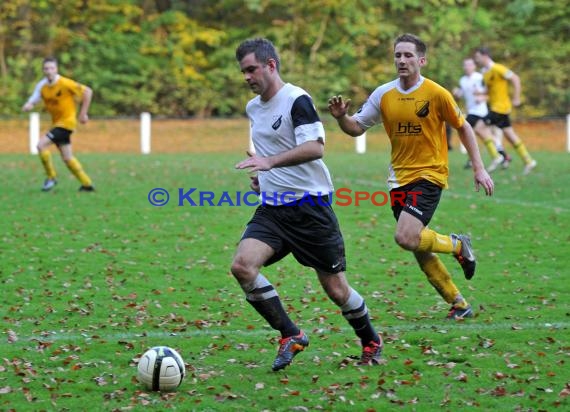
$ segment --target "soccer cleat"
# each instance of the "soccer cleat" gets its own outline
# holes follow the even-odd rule
[[[49,178],[44,181],[44,184],[42,188],[42,191],[49,191],[57,184],[57,180],[52,178]]]
[[[277,356],[274,361],[272,367],[273,372],[283,369],[292,363],[293,358],[300,352],[304,350],[309,344],[309,338],[301,331],[298,335],[280,339],[278,344],[280,344]]]
[[[458,308],[454,306],[452,306],[446,318],[452,320],[458,320],[466,318],[470,318],[473,317],[473,311],[471,305],[469,305],[465,308]]]
[[[381,337],[379,335],[380,342],[378,343],[374,341],[370,341],[367,345],[363,346],[362,353],[360,359],[357,363],[357,365],[379,365],[383,349],[383,342]]]
[[[90,185],[91,186],[81,186],[79,189],[80,192],[91,192],[95,191],[95,189],[94,187]]]
[[[503,155],[499,154],[499,156],[492,160],[492,161],[487,168],[487,171],[490,173],[496,170],[498,166],[499,166],[503,163],[505,159]]]
[[[454,255],[456,259],[460,264],[463,270],[465,278],[469,280],[473,277],[475,273],[476,261],[471,244],[470,237],[466,235],[451,234],[452,240],[454,240],[454,244],[456,244],[457,240],[461,241],[462,246],[458,254]]]
[[[526,164],[523,170],[523,175],[528,175],[537,165],[537,164],[536,160],[532,160],[530,163]]]

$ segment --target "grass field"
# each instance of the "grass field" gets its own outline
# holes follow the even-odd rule
[[[375,368],[359,368],[347,363],[346,358],[360,352],[353,335],[336,307],[325,298],[312,271],[287,258],[263,272],[277,287],[294,320],[310,335],[312,345],[286,370],[275,374],[269,370],[276,351],[277,338],[247,303],[229,271],[232,254],[253,207],[205,207],[177,206],[177,188],[214,192],[248,190],[246,174],[232,168],[243,157],[238,153],[162,154],[143,156],[132,154],[79,154],[79,158],[97,183],[97,193],[77,193],[78,185],[56,157],[60,184],[50,193],[39,192],[43,178],[39,159],[25,154],[0,154],[1,261],[2,353],[0,367],[0,411],[239,410],[295,411],[478,410],[545,411],[570,409],[569,336],[570,169],[567,153],[535,152],[539,165],[535,173],[522,178],[518,158],[509,169],[495,172],[496,196],[491,199],[473,191],[470,172],[463,170],[464,155],[451,152],[451,181],[431,225],[437,232],[470,232],[479,261],[478,274],[467,283],[451,256],[442,256],[461,290],[477,310],[476,318],[462,323],[443,320],[448,308],[429,285],[408,252],[401,251],[393,241],[394,222],[389,208],[366,205],[335,208],[346,240],[349,279],[366,299],[375,323],[386,339],[385,364]],[[135,380],[137,358],[153,345],[170,345],[183,355],[189,373],[177,392],[169,394],[147,393]],[[363,156],[334,150],[325,156],[336,186],[359,190],[385,190],[387,153],[373,150]],[[146,196],[156,186],[169,190],[172,200],[164,207],[153,207]]]

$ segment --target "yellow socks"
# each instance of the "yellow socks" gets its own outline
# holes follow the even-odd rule
[[[520,141],[520,142],[514,145],[514,147],[517,152],[526,164],[530,164],[533,160],[527,150],[526,147],[522,141]]]
[[[81,182],[82,186],[91,186],[92,182],[88,175],[84,172],[80,163],[77,159],[73,157],[73,158],[67,161],[66,162],[68,168],[79,181]]]
[[[432,257],[420,263],[420,267],[427,276],[428,280],[447,303],[452,304],[459,308],[465,308],[468,304],[461,296],[457,287],[453,282],[449,273],[446,268],[437,255],[430,255]]]
[[[56,175],[56,172],[52,161],[51,152],[48,150],[44,150],[39,152],[39,156],[45,170],[48,179],[55,179]]]
[[[488,138],[488,139],[484,141],[484,143],[486,147],[487,150],[491,156],[492,159],[495,159],[499,157],[500,155],[492,138]]]
[[[417,249],[418,252],[448,253],[458,253],[461,249],[461,242],[457,241],[455,245],[450,235],[445,236],[425,227],[420,233],[420,243]]]

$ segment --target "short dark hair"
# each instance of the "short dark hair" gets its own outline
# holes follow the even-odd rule
[[[57,59],[53,56],[48,56],[43,59],[42,65],[46,63],[55,63],[57,66],[58,62]]]
[[[408,33],[398,36],[394,43],[394,49],[398,43],[407,42],[415,44],[417,52],[421,56],[425,56],[427,51],[427,47],[425,43],[417,36],[413,34]]]
[[[474,51],[479,53],[479,54],[491,57],[491,53],[489,48],[487,47],[480,47],[478,48]]]
[[[278,73],[280,68],[280,63],[279,56],[273,44],[270,40],[263,38],[255,38],[243,41],[236,50],[236,58],[239,63],[247,54],[254,53],[255,57],[257,61],[264,64],[268,62],[269,58],[275,60]]]

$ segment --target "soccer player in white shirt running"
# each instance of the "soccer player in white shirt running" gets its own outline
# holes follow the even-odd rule
[[[486,101],[486,94],[483,82],[483,78],[482,74],[476,71],[476,64],[472,58],[466,58],[463,62],[464,75],[459,79],[459,87],[453,89],[453,96],[464,99],[467,116],[466,120],[473,128],[476,134],[481,138],[491,157],[493,159],[487,168],[488,173],[494,171],[505,159],[503,155],[499,153],[495,144],[492,131],[486,124],[485,120],[488,114],[488,109]]]
[[[349,284],[345,275],[346,266],[344,242],[331,202],[333,187],[327,167],[322,160],[325,138],[324,129],[310,96],[303,89],[283,81],[280,76],[280,59],[272,43],[266,39],[257,38],[244,41],[236,50],[236,56],[245,80],[252,91],[258,95],[247,104],[246,111],[251,123],[251,133],[256,153],[249,153],[250,157],[238,163],[235,167],[259,174],[252,178],[251,188],[259,192],[261,201],[242,236],[231,266],[231,271],[245,293],[246,299],[271,327],[281,333],[279,350],[271,369],[276,371],[287,367],[296,355],[309,345],[309,338],[288,316],[273,285],[260,271],[262,266],[268,266],[280,260],[290,253],[303,265],[314,269],[323,288],[329,297],[338,307],[361,341],[362,352],[358,363],[362,365],[379,364],[383,345],[381,337],[372,326],[364,299]]]

